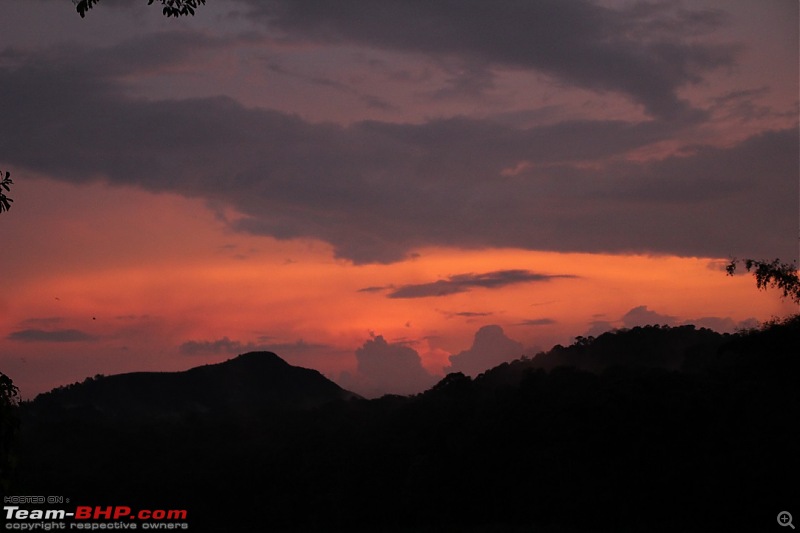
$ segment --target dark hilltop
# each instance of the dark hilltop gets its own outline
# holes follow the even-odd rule
[[[139,373],[94,378],[44,394],[21,406],[22,433],[13,488],[17,494],[65,494],[91,505],[187,508],[193,531],[562,532],[650,532],[774,531],[776,515],[799,502],[800,400],[800,315],[750,331],[727,335],[692,327],[651,326],[612,332],[489,369],[475,379],[452,373],[423,394],[366,400],[344,390],[312,370],[293,367],[272,353],[248,353],[226,362],[175,373]]]

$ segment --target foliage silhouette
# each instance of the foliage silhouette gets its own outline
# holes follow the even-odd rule
[[[15,449],[19,428],[19,420],[17,415],[19,399],[19,392],[10,377],[0,372],[0,490],[7,495],[17,460],[15,453]]]
[[[13,200],[5,195],[4,191],[6,192],[10,192],[10,187],[13,183],[13,181],[10,177],[10,172],[6,171],[4,175],[0,171],[0,177],[3,177],[0,181],[0,212],[7,211],[10,209]]]
[[[190,15],[194,15],[198,5],[205,5],[206,0],[160,0],[163,7],[162,12],[166,17],[177,17]],[[86,15],[87,11],[95,6],[100,0],[73,0],[77,11],[83,19]],[[153,4],[155,0],[148,0],[148,5]]]
[[[452,373],[426,392],[415,396],[332,402],[309,409],[263,409],[241,413],[184,410],[179,416],[118,417],[98,405],[89,413],[68,407],[79,396],[45,395],[23,405],[22,476],[30,493],[71,493],[92,505],[187,506],[192,531],[424,531],[655,532],[758,531],[775,524],[772,509],[784,508],[800,496],[795,480],[800,436],[795,420],[800,419],[800,391],[794,382],[800,370],[800,316],[767,324],[760,329],[728,335],[692,328],[643,327],[615,332],[556,349],[536,367],[534,358],[501,365],[474,378]],[[213,379],[228,396],[240,394],[237,385]],[[89,393],[96,380],[72,388]],[[601,358],[581,368],[565,364]],[[111,376],[98,381],[125,387]],[[648,353],[665,343],[663,352]]]
[[[765,290],[769,287],[776,288],[782,291],[784,298],[788,298],[800,305],[800,280],[796,264],[783,263],[777,258],[771,262],[752,259],[737,260],[733,258],[726,267],[727,274],[731,276],[735,275],[738,264],[742,263],[747,272],[752,272],[755,277],[758,289]]]

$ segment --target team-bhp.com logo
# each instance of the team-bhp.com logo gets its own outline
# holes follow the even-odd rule
[[[14,505],[7,505],[3,507],[6,520],[6,529],[33,530],[38,529],[46,531],[56,529],[189,529],[186,521],[188,513],[186,509],[145,509],[135,510],[127,506],[76,506],[73,511],[62,509],[24,509]],[[61,521],[70,520],[69,524]]]
[[[134,513],[130,507],[122,506],[110,506],[106,507],[94,506],[78,506],[73,517],[77,520],[91,519],[95,520],[104,519],[110,519],[115,520],[125,518],[143,520],[185,520],[187,517],[187,510],[140,510]]]

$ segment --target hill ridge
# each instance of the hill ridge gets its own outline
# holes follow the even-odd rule
[[[315,370],[291,365],[273,352],[255,351],[242,354],[225,361],[192,367],[181,371],[141,371],[88,378],[82,382],[60,387],[39,395],[27,406],[31,411],[102,415],[114,417],[172,417],[206,413],[231,414],[246,414],[267,409],[307,409],[338,401],[348,400],[359,396],[342,388]]]

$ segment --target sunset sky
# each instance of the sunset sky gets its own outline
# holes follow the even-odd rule
[[[525,1],[403,0],[321,2],[308,0],[207,0],[194,17],[166,18],[145,0],[103,0],[82,19],[68,0],[5,0],[0,38],[0,171],[11,171],[13,208],[0,216],[0,370],[13,378],[25,398],[94,375],[146,370],[173,371],[218,362],[252,350],[272,350],[291,364],[317,369],[344,387],[366,395],[420,392],[452,370],[469,374],[585,336],[636,325],[689,323],[728,332],[798,310],[774,291],[758,292],[750,275],[727,277],[723,268],[730,256],[797,261],[800,193],[798,182],[798,1],[794,0]]]

